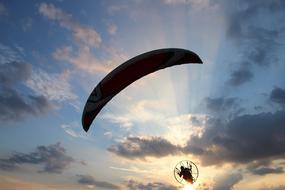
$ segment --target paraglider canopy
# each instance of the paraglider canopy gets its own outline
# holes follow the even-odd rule
[[[160,49],[151,51],[137,56],[127,61],[120,65],[108,74],[94,89],[90,95],[86,103],[83,111],[82,120],[83,129],[87,132],[89,129],[92,122],[103,107],[117,94],[122,90],[132,83],[140,78],[158,70],[173,66],[182,64],[197,63],[202,64],[202,62],[198,55],[191,51],[183,49],[173,48],[169,48],[167,49]]]

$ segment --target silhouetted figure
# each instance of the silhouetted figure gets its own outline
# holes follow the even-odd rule
[[[177,174],[181,177],[182,176],[184,180],[192,184],[193,184],[192,168],[191,164],[189,168],[186,168],[182,166],[180,168],[180,172]]]

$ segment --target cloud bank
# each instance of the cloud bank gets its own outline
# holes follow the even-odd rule
[[[109,151],[119,156],[130,159],[144,159],[147,157],[154,157],[158,158],[170,155],[185,154],[191,154],[196,156],[201,159],[203,165],[212,165],[228,163],[233,163],[244,164],[259,160],[266,160],[270,162],[271,159],[282,159],[285,155],[285,110],[280,110],[273,112],[264,112],[253,114],[233,114],[229,117],[224,115],[220,116],[209,117],[206,121],[205,127],[202,134],[192,134],[185,146],[175,145],[169,141],[161,137],[130,137],[126,138],[117,144],[108,148]],[[214,112],[218,111],[227,112],[231,107],[237,103],[235,99],[221,99],[208,99],[208,107]],[[272,100],[278,103],[283,104],[283,89],[274,88],[270,96]],[[282,93],[277,93],[276,89]]]
[[[78,179],[78,181],[77,182],[82,185],[86,185],[90,188],[96,187],[106,189],[120,189],[119,186],[117,186],[111,183],[103,181],[99,181],[97,180],[93,177],[89,175],[77,175]]]
[[[51,173],[61,173],[70,166],[70,164],[75,161],[72,157],[67,154],[65,148],[59,143],[55,143],[57,144],[53,144],[46,146],[38,146],[35,150],[35,151],[28,153],[15,153],[10,156],[9,157],[4,159],[0,159],[0,169],[8,171],[11,171],[19,169],[21,165],[26,164],[34,165],[38,165],[42,166],[42,169],[38,171],[40,172]]]

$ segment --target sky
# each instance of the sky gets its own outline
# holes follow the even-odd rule
[[[191,188],[197,190],[285,190],[285,184],[285,47],[285,1],[281,0],[154,0],[140,0],[76,1],[56,0],[52,1],[32,0],[23,1],[9,0],[0,0],[0,185],[2,189],[13,190],[39,189],[48,190],[96,189],[145,190],[177,190],[186,189],[175,181],[173,174],[174,167],[181,160],[191,160],[199,167],[199,178]],[[112,99],[102,110],[87,133],[81,127],[81,116],[86,100],[93,89],[108,73],[128,59],[145,52],[162,48],[181,48],[188,49],[198,54],[205,64],[183,65],[168,68],[151,74],[133,83]]]

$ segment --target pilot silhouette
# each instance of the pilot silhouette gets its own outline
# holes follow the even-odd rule
[[[180,172],[178,172],[178,175],[181,177],[182,176],[184,180],[192,184],[193,184],[194,180],[192,174],[192,167],[191,164],[189,168],[182,166],[180,168]]]

